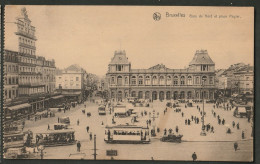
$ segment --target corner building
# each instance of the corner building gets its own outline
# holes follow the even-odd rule
[[[189,64],[189,67],[184,69],[171,69],[162,64],[158,64],[154,66],[147,69],[132,69],[131,64],[126,56],[125,51],[115,51],[114,56],[108,66],[108,71],[106,75],[106,79],[108,84],[109,95],[111,99],[121,100],[128,97],[137,97],[141,99],[159,100],[182,99],[201,99],[204,94],[204,99],[214,99],[215,85],[215,64],[209,56],[207,50],[197,50],[192,60]]]

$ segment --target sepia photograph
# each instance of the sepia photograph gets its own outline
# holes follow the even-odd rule
[[[254,158],[254,7],[174,6],[107,6],[17,5],[5,5],[4,55],[3,72],[4,73],[3,142],[3,159],[50,159],[83,160],[144,160],[177,161],[231,161],[252,162]]]

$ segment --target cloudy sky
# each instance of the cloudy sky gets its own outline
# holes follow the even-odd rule
[[[164,63],[167,67],[179,69],[186,67],[192,59],[196,50],[207,49],[210,56],[215,63],[217,68],[226,68],[232,64],[240,62],[253,65],[254,56],[253,43],[253,25],[254,21],[253,14],[253,8],[237,8],[225,7],[221,8],[205,7],[171,7],[103,6],[25,6],[30,19],[32,21],[32,25],[36,27],[37,47],[36,54],[44,56],[48,59],[55,59],[57,68],[64,68],[72,64],[78,64],[87,70],[87,72],[94,73],[98,75],[104,75],[107,70],[108,64],[113,56],[115,50],[121,49],[125,50],[128,58],[132,64],[132,68],[148,68],[154,65]],[[15,18],[20,15],[20,10],[23,6],[6,6],[5,21],[5,49],[17,50],[18,41],[17,37],[14,33],[16,29]],[[155,21],[152,16],[155,11],[161,13],[161,20]],[[166,12],[177,15],[185,14],[185,17],[166,17]],[[205,18],[205,14],[210,15],[212,14],[212,18]],[[219,18],[220,15],[226,15],[228,18]],[[238,16],[240,17],[235,19],[229,15]],[[191,18],[190,14],[198,16]],[[203,18],[198,17],[201,14]],[[217,14],[217,18],[213,17]]]

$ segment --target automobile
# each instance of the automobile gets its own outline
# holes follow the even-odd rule
[[[60,119],[60,123],[69,124],[70,124],[70,120],[69,117],[63,117],[61,118]]]

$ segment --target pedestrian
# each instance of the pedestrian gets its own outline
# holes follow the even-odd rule
[[[242,133],[242,139],[245,139],[245,134],[243,130]]]
[[[221,124],[221,120],[219,118],[218,120],[218,124],[220,125]]]
[[[164,114],[165,116],[165,112],[166,112],[164,109]]]
[[[250,116],[248,116],[248,123],[250,123]]]
[[[58,124],[60,120],[58,116]]]
[[[89,126],[86,127],[87,132],[89,132]]]
[[[199,106],[199,110],[200,112],[200,108]]]
[[[103,120],[101,124],[102,125],[104,125]]]
[[[182,111],[182,117],[184,117],[184,113]]]
[[[165,127],[164,131],[164,135],[168,134],[167,133],[167,129]]]
[[[237,128],[239,131],[240,126],[239,128],[239,123],[237,123]]]
[[[48,123],[48,130],[50,130],[50,127]]]
[[[225,123],[225,119],[222,120],[222,125],[226,124]]]
[[[211,130],[211,132],[214,133],[214,127],[212,125]]]
[[[192,158],[194,162],[195,161],[197,160],[197,156],[195,152],[192,154]]]
[[[79,125],[79,118],[77,121],[77,125]]]
[[[81,144],[79,140],[77,143],[77,151],[80,152]]]
[[[197,124],[199,124],[199,118],[197,118]]]
[[[185,125],[187,125],[187,119],[185,119]]]
[[[237,151],[238,147],[238,143],[236,142],[235,141],[234,146],[235,151]]]
[[[172,133],[172,129],[170,127],[169,132],[170,135]]]
[[[92,139],[92,131],[89,135],[90,137],[90,142]]]
[[[193,119],[193,114],[191,117],[191,118],[193,122],[194,117]]]
[[[176,129],[176,133],[178,133],[178,129],[179,130],[177,125],[175,131]]]
[[[197,104],[197,110],[199,108]]]
[[[190,120],[188,118],[188,125],[190,125]]]
[[[233,120],[232,125],[234,129],[235,126],[235,122]]]

